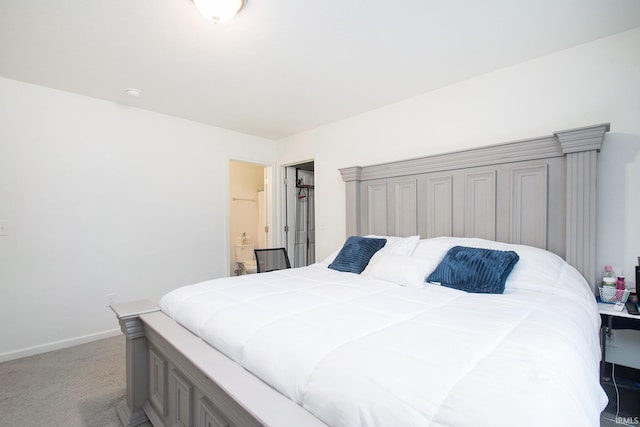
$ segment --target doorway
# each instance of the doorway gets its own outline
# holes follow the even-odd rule
[[[272,168],[268,166],[246,162],[230,160],[229,165],[229,258],[230,262],[229,269],[230,275],[236,275],[256,272],[249,266],[255,266],[255,260],[253,250],[270,247],[272,243],[271,230],[271,199],[270,177]]]
[[[285,167],[284,192],[285,196],[284,221],[285,225],[284,229],[286,246],[292,267],[299,267],[306,266],[315,262],[315,199],[314,160]]]

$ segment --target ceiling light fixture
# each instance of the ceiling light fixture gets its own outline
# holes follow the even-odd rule
[[[231,20],[244,6],[247,0],[192,0],[199,11],[204,17],[211,20],[215,23],[222,23]]]

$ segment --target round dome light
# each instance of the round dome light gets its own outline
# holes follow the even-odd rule
[[[230,20],[241,10],[245,3],[245,0],[193,0],[193,2],[201,14],[206,18],[211,20],[216,23],[222,23]]]

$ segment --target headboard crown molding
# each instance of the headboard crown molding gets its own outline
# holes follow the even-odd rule
[[[367,166],[362,168],[358,166],[339,169],[346,183],[345,175],[351,180],[385,179],[386,178],[452,170],[529,160],[543,158],[560,157],[564,154],[555,136],[546,136],[503,144],[493,145],[466,150],[434,155],[426,157]],[[357,172],[359,178],[353,178]]]
[[[353,166],[355,167],[352,167],[340,169],[340,172],[344,181],[346,182],[357,181],[361,180],[361,177],[362,167],[358,166]]]
[[[595,150],[599,152],[605,135],[610,129],[610,123],[599,124],[555,132],[550,136],[546,136],[487,146],[412,159],[371,165],[365,167],[355,166],[339,169],[345,182],[394,177],[484,166],[545,158],[561,157],[569,153]]]
[[[603,142],[604,136],[610,129],[610,124],[607,123],[597,125],[555,132],[554,134],[560,142],[563,153],[568,154],[568,153],[589,151],[593,150],[600,151]]]

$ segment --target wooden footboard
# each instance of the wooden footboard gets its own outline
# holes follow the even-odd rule
[[[117,412],[124,426],[136,426],[149,420],[155,426],[213,427],[234,426],[277,426],[288,427],[325,425],[311,414],[264,383],[236,363],[207,344],[160,311],[156,305],[145,300],[111,306],[126,337],[126,358],[127,400]]]

